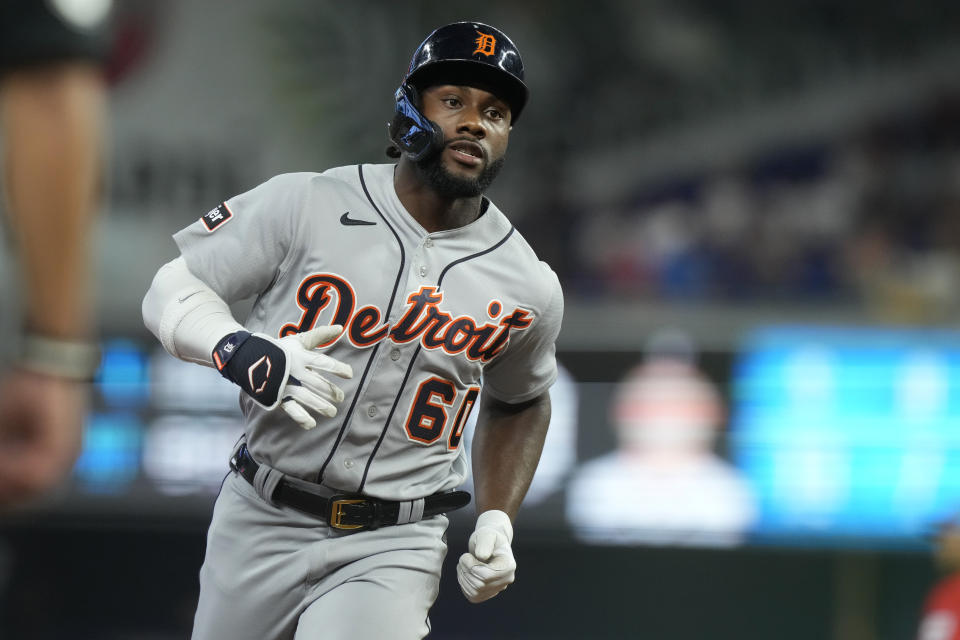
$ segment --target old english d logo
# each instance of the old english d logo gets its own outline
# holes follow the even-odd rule
[[[472,55],[481,54],[488,56],[495,54],[496,40],[492,35],[477,31],[478,37],[475,41],[477,47]]]
[[[263,392],[268,383],[272,366],[271,358],[265,355],[249,367],[248,372],[248,376],[250,387],[256,395]],[[259,385],[257,380],[260,380]]]

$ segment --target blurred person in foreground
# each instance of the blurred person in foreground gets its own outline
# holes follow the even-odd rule
[[[100,201],[106,92],[101,64],[107,48],[111,0],[68,1],[0,0],[0,136],[7,231],[19,266],[23,315],[19,357],[0,379],[0,509],[28,501],[55,487],[69,472],[80,450],[89,383],[98,365],[98,351],[93,337],[95,323],[91,285],[91,233]]]
[[[716,386],[696,367],[693,342],[684,333],[663,329],[651,338],[644,361],[629,373],[616,389],[610,411],[618,442],[618,450],[584,464],[574,475],[567,496],[567,518],[577,536],[590,542],[616,544],[636,543],[709,546],[726,546],[738,543],[755,518],[756,508],[750,489],[738,472],[712,450],[723,417],[724,405]]]
[[[960,640],[960,520],[955,518],[939,526],[934,543],[934,558],[937,565],[944,575],[930,590],[925,601],[916,640]]]

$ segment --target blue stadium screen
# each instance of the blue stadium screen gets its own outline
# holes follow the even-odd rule
[[[733,370],[731,406],[731,456],[752,485],[758,501],[759,517],[753,529],[753,540],[819,545],[838,544],[920,545],[936,524],[960,512],[960,332],[853,328],[772,328],[753,332],[745,342]]]

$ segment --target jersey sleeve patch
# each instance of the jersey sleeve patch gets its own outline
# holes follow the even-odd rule
[[[203,216],[201,218],[208,232],[212,232],[230,220],[233,216],[225,201]]]

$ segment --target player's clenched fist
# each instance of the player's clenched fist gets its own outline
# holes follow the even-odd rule
[[[490,599],[505,589],[515,578],[516,563],[511,546],[513,534],[512,524],[509,517],[505,512],[497,510],[487,510],[478,517],[475,530],[469,539],[468,546],[469,552],[462,555],[459,560],[457,570],[459,583],[464,594],[471,603],[478,603]]]
[[[347,379],[352,378],[352,367],[326,355],[314,351],[315,347],[331,340],[343,332],[343,327],[338,325],[318,327],[306,332],[276,339],[263,334],[240,331],[230,334],[219,341],[213,353],[214,363],[223,376],[240,386],[254,401],[269,410],[281,406],[304,430],[316,427],[316,421],[306,409],[310,409],[324,416],[333,417],[338,412],[336,407],[344,398],[343,391],[321,374],[328,373]]]

